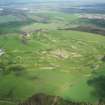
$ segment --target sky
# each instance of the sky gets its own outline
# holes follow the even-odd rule
[[[9,2],[31,2],[34,1],[32,2],[37,1],[72,1],[77,2],[90,3],[105,3],[105,0],[0,0],[0,2],[4,3]]]

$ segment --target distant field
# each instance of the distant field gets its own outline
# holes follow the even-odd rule
[[[30,32],[31,31],[35,31],[33,30],[42,28],[48,29],[52,29],[50,30],[54,29],[68,27],[72,27],[73,25],[72,23],[79,18],[78,15],[74,14],[73,15],[69,14],[62,13],[60,12],[56,12],[46,11],[43,13],[27,13],[25,16],[21,14],[15,14],[15,17],[14,14],[8,15],[6,15],[0,16],[0,34],[16,33],[18,33],[22,31]]]

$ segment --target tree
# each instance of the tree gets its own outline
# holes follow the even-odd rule
[[[102,76],[95,77],[92,79],[88,80],[88,84],[91,86],[93,86],[94,90],[95,91],[91,92],[99,98],[99,101],[105,101],[105,76],[104,75],[100,75]]]
[[[17,61],[13,59],[15,58],[11,56],[7,54],[7,55],[2,56],[0,59],[0,73],[2,73],[4,75],[11,73],[13,73],[17,76],[22,75],[25,70],[25,66],[24,68],[23,65],[19,64],[16,62],[14,61]]]

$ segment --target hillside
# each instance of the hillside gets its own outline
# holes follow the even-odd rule
[[[48,104],[49,105],[56,96],[58,96],[58,100],[57,105],[68,105],[72,103],[76,105],[84,104],[83,105],[90,103],[93,104],[100,103],[105,101],[105,39],[105,20],[105,16],[103,12],[104,5],[102,8],[102,12],[100,13],[90,7],[98,8],[102,6],[98,5],[86,5],[72,4],[69,2],[66,3],[62,2],[38,2],[36,3],[15,3],[11,4],[0,5],[0,65],[0,105],[16,105],[19,103],[23,103],[30,99],[29,97],[35,96],[35,101],[39,97],[38,105],[43,105],[47,99]],[[41,97],[39,93],[43,93]],[[51,97],[51,102],[48,101]],[[39,103],[40,101],[44,103]],[[22,105],[27,105],[26,103]]]
[[[83,32],[73,31],[58,31],[56,30],[44,33],[44,29],[43,31],[39,31],[38,33],[34,33],[31,35],[26,36],[18,35],[14,35],[0,36],[0,45],[3,50],[4,48],[4,54],[0,56],[1,60],[0,66],[2,64],[1,74],[0,81],[0,92],[1,98],[8,98],[14,100],[22,100],[26,99],[32,95],[39,92],[46,93],[54,95],[58,95],[66,99],[69,99],[81,101],[89,101],[91,102],[97,100],[98,97],[92,95],[91,93],[92,89],[87,83],[89,79],[102,74],[105,72],[103,68],[105,63],[103,59],[105,55],[104,54],[105,48],[104,43],[105,45],[105,37],[93,34]]]

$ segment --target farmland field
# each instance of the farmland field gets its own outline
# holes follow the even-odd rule
[[[53,8],[54,4],[51,8],[46,4],[40,8],[44,11],[39,10],[41,9],[33,8],[36,10],[28,10],[25,8],[22,10],[6,8],[5,14],[0,13],[1,14],[0,19],[0,105],[14,105],[19,102],[23,101],[27,99],[33,95],[39,93],[44,93],[50,95],[59,96],[67,100],[78,102],[87,102],[94,103],[98,101],[102,96],[104,99],[104,94],[98,94],[102,92],[101,87],[98,87],[101,89],[96,91],[95,90],[94,86],[97,87],[97,81],[94,82],[92,86],[90,81],[94,79],[100,77],[103,81],[105,74],[105,39],[104,32],[105,32],[103,19],[96,21],[96,19],[92,19],[92,20],[87,17],[82,17],[83,13],[69,13],[60,11]],[[92,29],[89,28],[84,30],[84,27],[92,27]],[[97,14],[95,18],[99,18]],[[68,3],[64,5],[69,6]],[[103,16],[104,18],[104,14],[100,14]],[[95,94],[91,93],[95,91]],[[89,15],[89,16],[92,14],[87,13]],[[102,84],[105,85],[101,81]],[[40,5],[42,4],[37,4]]]

